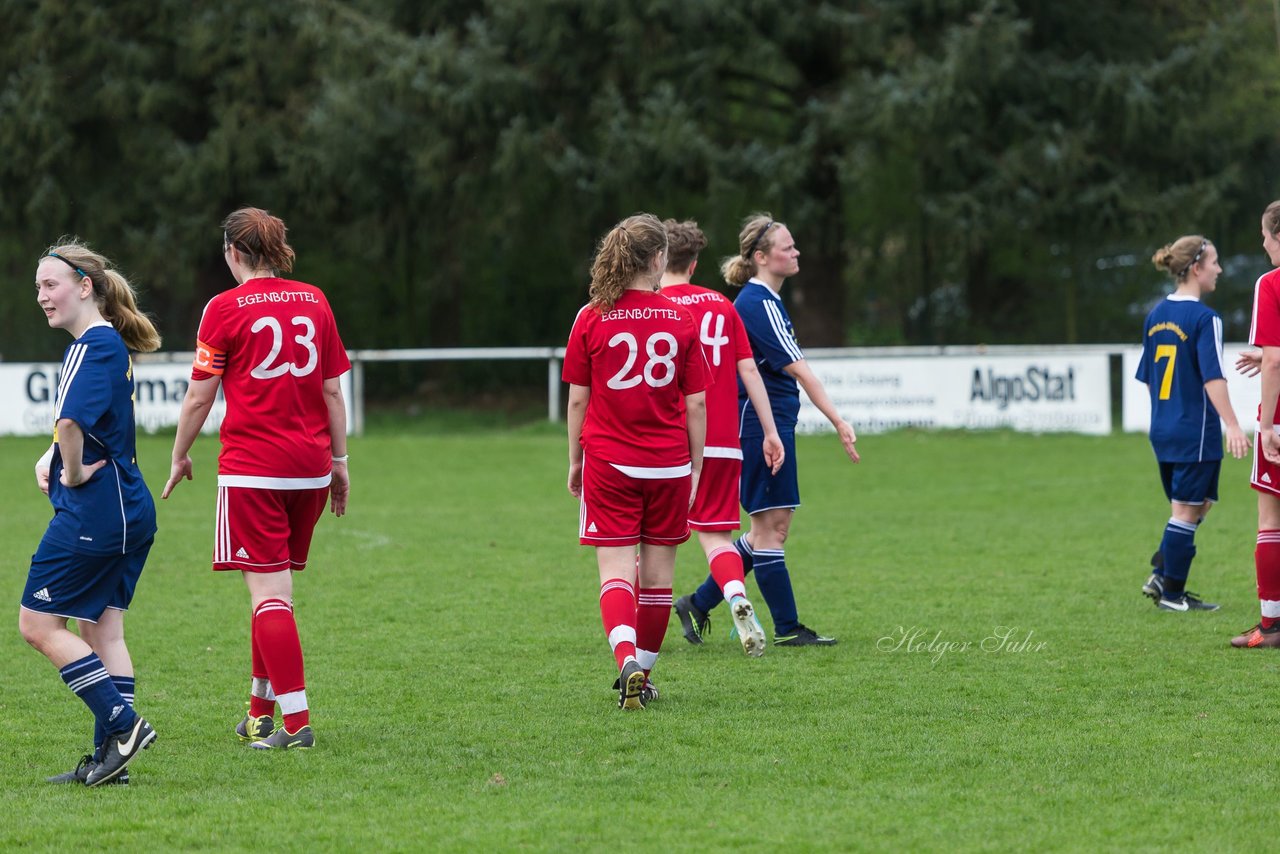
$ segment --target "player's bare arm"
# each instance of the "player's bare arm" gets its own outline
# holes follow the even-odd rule
[[[582,480],[583,450],[581,444],[581,435],[590,394],[590,387],[570,384],[567,411],[569,458],[569,466],[567,482],[568,491],[576,498],[582,498]]]
[[[1235,459],[1240,459],[1247,455],[1249,448],[1249,442],[1239,424],[1231,404],[1225,379],[1216,379],[1205,383],[1205,391],[1219,416],[1226,426],[1226,438],[1227,450]]]
[[[1253,377],[1258,375],[1261,370],[1262,353],[1258,350],[1242,352],[1235,363],[1235,367],[1237,372],[1247,377]]]
[[[74,488],[82,485],[90,479],[94,473],[106,465],[107,460],[103,459],[88,465],[83,465],[84,434],[79,424],[70,419],[60,419],[57,423],[58,442],[62,450],[63,467],[59,480],[65,486]]]
[[[329,433],[331,445],[332,461],[330,492],[330,509],[335,516],[340,517],[345,514],[350,492],[350,483],[348,462],[346,408],[339,377],[325,379],[323,386],[323,393],[328,415]]]
[[[767,392],[754,361],[750,358],[737,361],[737,372],[760,423],[764,434],[762,445],[763,455],[773,474],[777,473],[785,461],[785,450],[777,431]]]
[[[172,455],[170,476],[161,494],[161,499],[167,499],[178,483],[183,479],[191,480],[193,476],[192,465],[189,453],[212,408],[220,383],[220,378],[216,376],[190,382],[182,404]]]
[[[43,494],[48,495],[50,473],[54,448],[52,442],[47,450],[36,463],[34,469],[35,477],[37,485]]]
[[[685,396],[686,412],[686,428],[688,433],[692,475],[689,506],[692,507],[694,501],[703,463],[707,417],[704,391],[697,393]]]
[[[852,427],[841,417],[817,376],[813,373],[806,360],[802,359],[784,366],[783,370],[797,381],[813,403],[831,423],[836,430],[846,453],[852,462],[856,463],[861,460],[856,448],[856,435]]]
[[[1274,431],[1274,413],[1280,394],[1280,347],[1267,346],[1262,348],[1261,375],[1261,411],[1259,427],[1259,445],[1265,458],[1274,463],[1280,463],[1280,441]]]

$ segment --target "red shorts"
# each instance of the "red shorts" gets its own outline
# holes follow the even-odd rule
[[[1255,430],[1253,461],[1250,485],[1256,490],[1270,494],[1280,496],[1280,467],[1266,460],[1261,451],[1260,442],[1260,430]]]
[[[582,494],[580,512],[580,544],[594,546],[632,546],[638,543],[654,545],[674,546],[686,541],[690,535],[687,517],[691,475],[655,479],[637,478],[626,475],[607,463],[586,458],[583,465]]]
[[[739,484],[742,467],[742,459],[705,456],[693,505],[688,515],[690,528],[701,531],[732,531],[740,528]]]
[[[301,570],[305,568],[315,525],[324,511],[329,491],[328,487],[294,490],[267,489],[219,486],[218,491],[213,569],[271,573],[290,569]]]

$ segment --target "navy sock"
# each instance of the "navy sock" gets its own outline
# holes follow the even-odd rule
[[[767,604],[774,624],[775,635],[781,636],[789,634],[796,629],[799,624],[795,602],[788,569],[785,562],[784,549],[776,550],[755,550],[755,569],[756,581]]]
[[[134,677],[112,675],[111,680],[130,707],[134,706],[135,692],[135,681]],[[94,761],[101,761],[101,754],[102,748],[106,741],[107,734],[106,730],[100,722],[95,719],[94,742]]]
[[[1187,576],[1196,552],[1194,537],[1197,528],[1196,524],[1171,518],[1166,526],[1161,544],[1161,552],[1164,558],[1163,574],[1164,580],[1165,598],[1174,599],[1183,593]]]
[[[713,576],[709,574],[702,584],[695,590],[690,599],[695,608],[704,614],[708,613],[718,605],[723,598],[721,590],[715,581]]]
[[[723,592],[711,574],[690,597],[692,605],[706,615],[723,601]],[[754,553],[743,537],[733,542],[734,547],[742,558],[744,572],[744,576],[751,573],[753,568]]]
[[[734,541],[732,545],[741,557],[743,563],[744,575],[752,572],[754,565],[754,559],[755,553],[750,545],[744,536]]]
[[[67,685],[88,707],[108,734],[116,734],[125,732],[132,727],[137,717],[131,706],[123,698],[96,653],[91,654],[60,669],[60,674]]]

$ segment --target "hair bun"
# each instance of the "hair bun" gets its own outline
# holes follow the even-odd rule
[[[1166,244],[1155,252],[1151,259],[1155,267],[1172,273],[1171,265],[1173,258],[1172,245]]]

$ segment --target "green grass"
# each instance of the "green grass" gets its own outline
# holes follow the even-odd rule
[[[564,489],[565,450],[559,430],[531,428],[464,435],[375,435],[351,441],[353,496],[348,517],[323,520],[296,593],[318,749],[265,756],[242,747],[229,732],[242,714],[248,686],[247,596],[238,577],[210,572],[216,441],[197,444],[196,477],[160,507],[161,530],[128,621],[141,708],[161,738],[133,767],[133,785],[97,790],[45,786],[42,777],[72,767],[91,731],[87,713],[13,627],[0,647],[0,787],[7,795],[0,847],[165,849],[404,850],[550,849],[931,850],[1263,849],[1270,840],[1269,770],[1276,714],[1269,705],[1280,654],[1229,649],[1228,637],[1256,621],[1252,555],[1255,519],[1245,460],[1224,463],[1221,504],[1200,531],[1191,587],[1225,606],[1217,614],[1160,614],[1137,592],[1168,513],[1145,438],[907,433],[863,439],[861,466],[845,464],[834,437],[800,439],[803,505],[787,549],[803,620],[841,640],[834,649],[772,649],[760,661],[743,657],[721,608],[708,646],[686,645],[674,620],[655,676],[663,697],[645,713],[621,714],[609,686],[615,674],[600,624],[593,553],[576,545],[577,506]],[[0,438],[0,554],[13,606],[49,512],[29,473],[44,441]],[[170,439],[155,436],[139,447],[153,489],[164,482]],[[677,596],[706,573],[698,549],[685,546],[677,568]],[[919,639],[971,645],[942,653],[883,649],[917,628]],[[1032,644],[1022,651],[983,651],[981,643],[1003,625]]]

